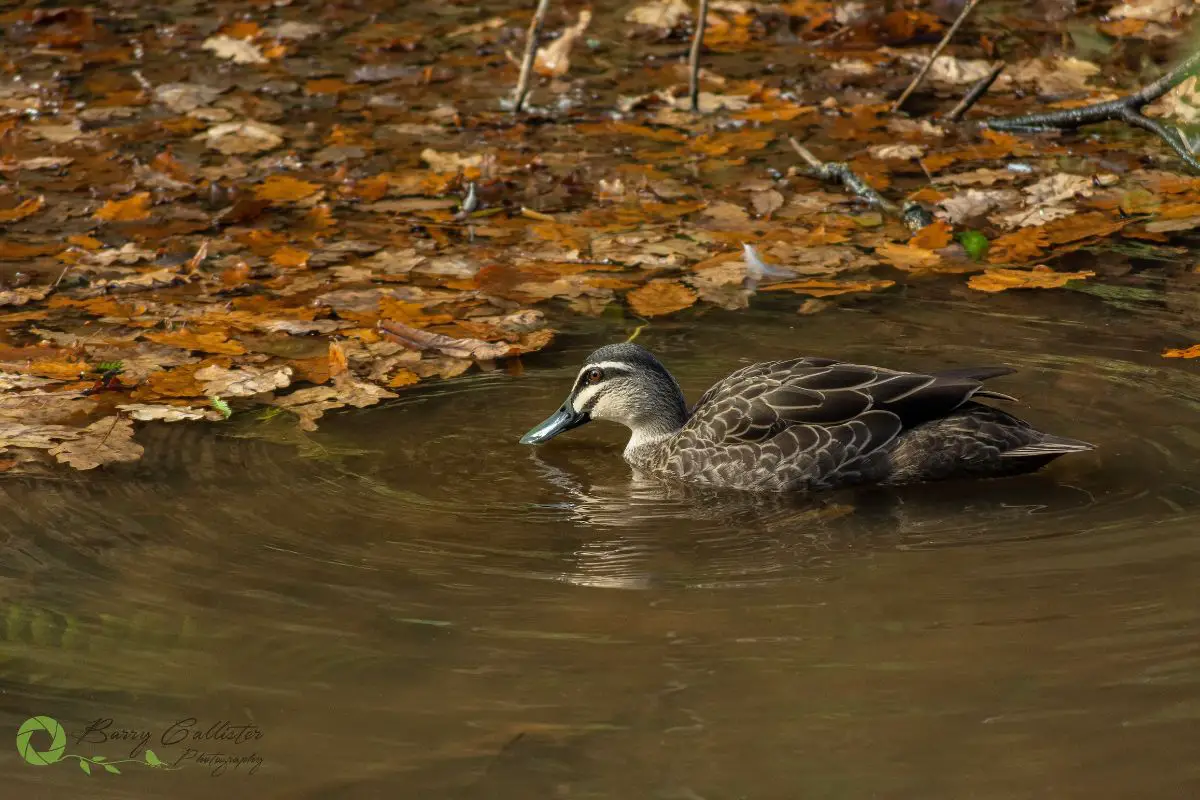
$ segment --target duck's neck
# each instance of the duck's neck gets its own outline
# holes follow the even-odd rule
[[[660,449],[663,442],[675,435],[686,421],[686,409],[681,396],[677,406],[672,406],[671,413],[659,413],[649,417],[638,419],[630,427],[631,435],[623,454],[626,461],[632,465],[639,467],[648,466]]]

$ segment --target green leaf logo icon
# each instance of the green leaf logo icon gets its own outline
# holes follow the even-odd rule
[[[19,728],[16,738],[17,751],[26,762],[35,766],[45,766],[61,760],[65,754],[66,736],[64,729],[55,719],[47,716],[37,716],[29,719]],[[49,749],[38,751],[32,741],[34,734],[46,733],[50,739]]]

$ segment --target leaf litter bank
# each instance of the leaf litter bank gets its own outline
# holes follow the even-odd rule
[[[970,124],[970,119],[1076,107],[1121,96],[1159,75],[1188,47],[1189,3],[1127,2],[1101,18],[1084,13],[1029,23],[1003,4],[980,3],[898,114],[889,110],[961,9],[885,9],[872,4],[714,0],[710,2],[695,94],[685,62],[695,21],[684,0],[587,9],[573,3],[551,4],[520,117],[510,109],[534,3],[429,8],[379,3],[260,2],[136,10],[118,3],[49,9],[30,4],[0,13],[5,39],[0,69],[0,469],[27,470],[52,462],[80,469],[139,458],[136,422],[220,420],[241,409],[270,404],[294,414],[308,430],[330,409],[377,404],[422,381],[456,376],[471,368],[520,370],[519,356],[552,344],[551,322],[621,310],[648,319],[700,304],[742,309],[758,290],[792,294],[803,313],[937,274],[981,292],[1055,287],[1129,270],[1129,263],[1072,265],[1072,256],[1115,236],[1148,248],[1167,247],[1200,226],[1200,184],[1161,142],[1149,136],[1114,141],[1079,135],[1024,138]],[[838,162],[891,205],[932,208],[935,220],[916,231],[798,163],[790,137],[821,161]],[[1194,77],[1144,109],[1186,136],[1198,117]],[[940,119],[999,63],[1007,66],[960,125]],[[743,246],[767,263],[770,277],[749,273]],[[1194,263],[1177,261],[1163,269],[1192,274]],[[1070,27],[1075,50],[1063,50],[1061,32]],[[1191,342],[1170,342],[1184,358]]]

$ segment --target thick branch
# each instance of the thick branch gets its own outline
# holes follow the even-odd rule
[[[1118,99],[1081,107],[1052,112],[987,120],[984,124],[991,129],[1005,131],[1071,130],[1086,125],[1109,121],[1120,121],[1153,133],[1161,138],[1193,169],[1200,171],[1200,162],[1196,159],[1186,141],[1178,132],[1172,131],[1161,123],[1146,117],[1140,113],[1143,108],[1200,71],[1200,49],[1168,73],[1134,93]]]
[[[533,71],[533,67],[536,57],[538,43],[549,4],[549,0],[539,0],[532,20],[528,29],[526,47],[518,82],[514,96],[514,113],[521,113],[530,90],[529,86]]]
[[[699,65],[704,33],[706,25],[709,0],[699,0],[695,32],[689,56],[689,73],[690,79],[689,88],[690,108],[693,113],[699,113]]]
[[[893,113],[898,111],[923,80],[935,61],[944,49],[963,22],[980,0],[968,0],[958,17],[932,52],[929,59],[910,83],[900,97],[896,100],[891,109]]]
[[[884,213],[898,217],[914,232],[934,221],[930,212],[918,204],[910,202],[900,207],[889,201],[852,171],[846,162],[822,162],[791,136],[788,142],[797,153],[810,167],[809,174],[823,181],[831,183],[839,183],[856,195]]]

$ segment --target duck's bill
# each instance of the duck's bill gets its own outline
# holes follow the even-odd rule
[[[561,433],[580,426],[590,421],[590,416],[586,413],[575,412],[565,405],[551,416],[525,434],[519,441],[523,444],[539,444],[547,441]]]

